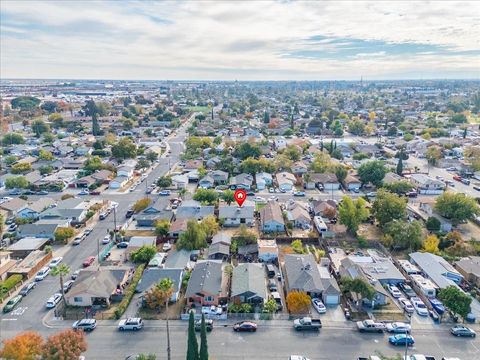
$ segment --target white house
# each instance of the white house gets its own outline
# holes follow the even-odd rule
[[[273,179],[271,174],[264,172],[260,172],[255,175],[256,183],[257,190],[263,190],[267,187],[271,186],[273,182]]]
[[[293,189],[296,181],[296,179],[294,175],[290,173],[286,172],[281,172],[276,174],[276,179],[278,186],[280,190],[289,191]]]
[[[109,184],[109,188],[112,189],[119,189],[126,185],[127,181],[128,183],[129,178],[125,176],[117,176],[116,178],[112,180]]]
[[[444,190],[446,186],[444,182],[434,179],[424,174],[412,174],[410,178],[410,182],[417,188],[420,194],[428,195],[432,195],[441,194]]]

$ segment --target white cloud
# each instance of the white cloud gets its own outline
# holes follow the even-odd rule
[[[326,54],[335,54],[340,44],[331,38],[343,39],[345,44],[355,39],[396,43],[415,43],[446,47],[454,51],[478,51],[480,35],[480,5],[476,2],[281,2],[251,1],[243,2],[97,2],[89,1],[21,2],[3,0],[1,4],[2,20],[0,52],[1,77],[91,78],[186,79],[337,79],[359,78],[362,74],[371,78],[395,76],[399,74],[422,77],[424,72],[437,77],[462,76],[479,77],[479,57],[448,54],[422,53],[392,56],[386,51],[359,51],[351,58],[317,58],[284,56],[295,51],[317,49]],[[307,42],[312,36],[325,36],[329,38]]]

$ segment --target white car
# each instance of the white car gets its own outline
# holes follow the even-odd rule
[[[395,333],[399,334],[400,333],[404,334],[406,333],[410,333],[411,329],[411,327],[409,324],[401,322],[393,322],[391,323],[387,323],[386,326],[386,330],[391,333]]]
[[[59,293],[55,293],[54,295],[47,300],[46,307],[49,309],[56,307],[56,306],[60,301],[62,297],[63,296]]]
[[[290,355],[289,358],[289,360],[311,360],[305,357],[306,356],[298,355]]]
[[[110,235],[106,235],[102,240],[102,244],[107,244],[109,243],[111,239],[110,240]]]
[[[84,189],[77,194],[79,195],[90,195],[90,194],[89,190],[85,189]]]
[[[406,312],[410,314],[414,312],[415,310],[411,302],[407,299],[402,297],[403,298],[399,298],[398,300],[401,306],[404,310]]]
[[[389,291],[394,298],[399,298],[403,295],[402,294],[399,289],[395,286],[393,285],[389,285],[388,288]]]
[[[418,315],[423,316],[428,316],[428,310],[427,308],[421,299],[417,297],[413,297],[412,296],[411,301]]]
[[[44,267],[37,273],[35,277],[35,281],[40,281],[44,280],[47,275],[49,274],[50,270],[50,268],[48,267]]]
[[[144,325],[143,320],[140,318],[128,318],[126,319],[120,320],[118,326],[119,331],[130,330],[136,331],[142,329]]]
[[[267,202],[265,198],[259,196],[255,196],[257,197],[254,197],[253,201],[256,203],[262,204],[266,204]]]
[[[165,243],[164,243],[162,247],[163,251],[168,251],[172,249],[172,244],[169,243],[171,242],[167,242]]]
[[[322,301],[318,298],[312,298],[312,304],[315,309],[318,313],[322,314],[326,312],[326,308]]]
[[[49,268],[53,268],[57,266],[62,262],[63,258],[61,257],[57,257],[52,259],[49,265]]]
[[[202,307],[202,314],[209,315],[220,315],[223,313],[223,309],[221,307],[217,307],[213,305],[211,306],[206,306]]]

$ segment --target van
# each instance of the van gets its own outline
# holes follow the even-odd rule
[[[278,292],[271,292],[271,299],[275,300],[275,301],[277,304],[277,311],[281,311],[283,309],[281,296],[280,295]]]
[[[272,264],[267,264],[266,268],[267,274],[269,278],[274,278],[276,273],[275,268]]]

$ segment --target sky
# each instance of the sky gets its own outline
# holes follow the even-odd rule
[[[177,2],[133,1],[48,1],[0,0],[0,78],[186,80],[351,80],[459,78],[480,79],[480,1],[372,1],[307,1],[181,1]]]

